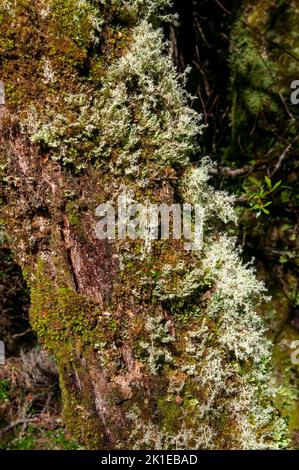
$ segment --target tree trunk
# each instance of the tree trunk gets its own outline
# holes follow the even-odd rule
[[[214,191],[207,183],[207,161],[198,169],[193,169],[189,159],[198,152],[197,140],[202,130],[199,116],[188,107],[186,95],[163,44],[162,32],[153,26],[158,23],[152,7],[155,2],[158,11],[168,1],[146,2],[136,8],[136,2],[110,1],[106,7],[95,7],[93,2],[54,0],[48,3],[2,1],[1,36],[8,38],[6,44],[1,44],[2,76],[6,87],[7,105],[1,109],[1,123],[5,221],[11,247],[31,289],[31,322],[39,338],[54,355],[59,369],[66,425],[87,448],[265,448],[285,445],[284,424],[272,408],[265,390],[267,379],[265,364],[269,359],[260,321],[254,311],[255,304],[263,297],[263,288],[255,279],[253,271],[243,266],[228,237],[221,235],[223,223],[234,218],[232,200],[226,193]],[[170,204],[184,202],[205,204],[205,243],[202,253],[186,252],[182,240],[156,240],[148,250],[145,240],[99,240],[95,233],[97,205],[109,202],[115,203],[124,190],[132,201]],[[265,401],[269,404],[267,418],[262,414]]]

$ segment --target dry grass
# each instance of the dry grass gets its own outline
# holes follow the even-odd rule
[[[36,348],[26,352],[22,350],[19,357],[8,359],[5,365],[0,367],[0,435],[1,447],[5,446],[15,440],[20,440],[25,434],[29,426],[38,428],[42,427],[50,430],[61,426],[61,408],[58,375],[54,361],[46,351]]]

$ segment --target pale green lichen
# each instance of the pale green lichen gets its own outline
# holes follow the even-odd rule
[[[205,219],[205,230],[211,228],[215,230],[216,221],[221,221],[225,223],[231,222],[236,223],[237,219],[234,207],[235,197],[224,191],[216,190],[209,184],[210,174],[213,164],[209,158],[202,158],[200,167],[190,169],[185,175],[181,185],[183,195],[185,200],[193,204],[199,204],[203,207],[205,211],[204,215]]]
[[[145,328],[146,332],[148,333],[148,337],[146,341],[144,340],[139,343],[140,347],[146,352],[148,362],[151,373],[156,374],[161,367],[166,363],[173,363],[173,358],[169,350],[165,346],[175,341],[175,336],[170,334],[170,322],[164,322],[163,317],[159,316],[160,317],[150,317],[147,321]]]
[[[169,18],[169,15],[165,15],[165,10],[172,5],[172,0],[110,0],[111,7],[116,9],[121,17],[126,20],[130,19],[141,18],[145,17],[145,18],[149,19],[153,16],[158,17],[165,19]],[[100,0],[102,4],[108,4],[107,0]]]
[[[51,105],[41,117],[36,108],[32,108],[23,124],[23,130],[29,132],[32,142],[41,144],[51,149],[53,158],[66,164],[75,162],[78,168],[92,162],[99,165],[108,163],[112,171],[136,176],[152,162],[160,166],[170,165],[187,165],[190,156],[197,151],[197,138],[202,130],[201,117],[187,105],[188,96],[180,84],[180,79],[173,66],[169,53],[162,54],[165,49],[161,31],[153,28],[146,20],[134,29],[131,47],[127,54],[111,65],[104,80],[102,89],[91,94],[89,88],[83,88],[81,94],[65,96],[65,108],[68,114],[58,114]]]

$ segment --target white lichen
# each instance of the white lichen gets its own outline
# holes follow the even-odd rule
[[[180,83],[181,79],[174,69],[170,55],[164,48],[162,32],[153,28],[147,21],[142,21],[134,30],[131,48],[124,56],[111,65],[104,80],[102,89],[91,96],[88,89],[84,88],[80,94],[65,96],[65,107],[67,114],[58,114],[52,104],[42,115],[33,107],[23,123],[23,130],[29,133],[32,142],[46,145],[52,152],[52,158],[59,160],[66,164],[75,160],[77,166],[92,161],[99,165],[108,160],[111,169],[116,173],[125,173],[135,176],[139,175],[142,167],[152,162],[160,166],[187,165],[190,157],[198,151],[197,140],[202,131],[201,117],[188,106],[188,96]],[[92,148],[84,154],[84,143],[93,140]]]
[[[162,316],[150,317],[147,321],[145,328],[148,334],[148,339],[139,343],[140,347],[146,352],[149,368],[152,374],[156,374],[165,363],[169,364],[173,362],[173,358],[167,346],[169,344],[175,341],[175,336],[170,333],[171,325],[169,321],[165,322]]]

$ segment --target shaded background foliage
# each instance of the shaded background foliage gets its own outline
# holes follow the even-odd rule
[[[297,31],[299,16],[298,2],[263,0],[255,2],[245,1],[191,0],[184,2],[177,0],[173,9],[179,12],[179,20],[170,26],[168,33],[174,47],[174,59],[178,67],[183,71],[189,64],[192,68],[189,77],[189,91],[195,96],[194,107],[203,114],[207,126],[201,148],[217,163],[214,169],[214,184],[237,194],[237,209],[240,219],[237,234],[244,249],[245,257],[255,256],[259,275],[266,281],[272,300],[261,312],[265,317],[270,335],[275,344],[273,359],[275,375],[281,394],[277,401],[278,406],[284,404],[289,411],[291,427],[296,429],[298,425],[298,367],[291,364],[289,346],[293,339],[298,339],[299,324],[298,295],[298,195],[299,108],[291,103],[291,81],[298,79],[299,51],[299,37]]]
[[[265,258],[286,264],[297,272],[298,241],[296,237],[298,229],[298,188],[297,181],[298,159],[298,128],[299,108],[290,103],[291,83],[297,77],[299,40],[295,30],[299,13],[295,2],[282,2],[262,1],[253,3],[244,1],[191,1],[183,3],[177,0],[174,9],[179,12],[180,18],[170,29],[170,37],[174,45],[174,58],[181,71],[189,65],[193,67],[189,77],[189,90],[195,96],[194,107],[202,112],[208,125],[202,144],[204,153],[211,155],[216,162],[215,179],[219,186],[228,188],[239,195],[238,201],[246,216],[242,226],[242,236],[246,236],[244,242],[249,248],[254,244]],[[276,227],[276,240],[272,233]],[[263,215],[257,223],[256,216]],[[268,239],[258,240],[262,235]],[[251,212],[245,211],[250,206]]]
[[[287,409],[295,444],[298,443],[299,413],[298,397],[299,383],[298,366],[291,365],[289,344],[299,337],[298,261],[298,192],[299,108],[290,103],[290,85],[292,80],[298,79],[299,37],[296,31],[299,18],[299,7],[296,1],[285,1],[259,0],[253,4],[249,1],[187,0],[175,0],[173,9],[180,17],[165,28],[173,47],[173,54],[176,65],[182,72],[189,64],[192,68],[189,75],[188,86],[190,93],[196,97],[193,103],[194,108],[203,114],[207,127],[201,144],[203,153],[210,155],[215,162],[214,179],[216,185],[237,194],[237,208],[240,218],[237,234],[245,250],[245,257],[256,256],[259,276],[265,280],[273,297],[271,302],[260,311],[267,321],[269,333],[276,345],[273,353],[274,379],[279,387],[276,399],[276,407]],[[13,262],[6,244],[1,250],[1,336],[9,345],[8,354],[18,354],[23,339],[35,346],[35,339],[29,331],[27,319],[28,293],[19,269]],[[35,53],[39,55],[38,42],[35,42]],[[75,60],[77,51],[74,50],[70,61]],[[58,50],[64,47],[59,43]]]

